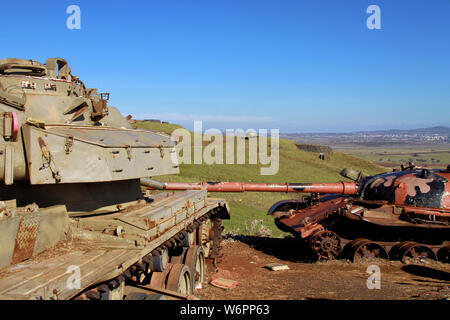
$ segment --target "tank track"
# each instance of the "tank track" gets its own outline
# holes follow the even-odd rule
[[[323,229],[315,232],[312,236],[308,238],[309,246],[315,254],[318,260],[331,260],[339,258],[348,259],[354,262],[373,259],[397,260],[406,263],[415,263],[427,260],[440,261],[446,263],[450,263],[450,244],[446,241],[438,245],[431,245],[413,241],[376,241],[364,238],[359,238],[350,240],[342,237],[332,231]]]
[[[72,299],[79,300],[120,300],[124,298],[128,300],[155,300],[166,299],[166,295],[176,299],[183,299],[190,298],[195,292],[195,286],[177,288],[177,282],[181,281],[182,276],[188,274],[190,279],[195,278],[196,272],[193,260],[186,258],[190,251],[194,249],[204,253],[204,259],[215,266],[216,260],[221,257],[221,246],[223,226],[219,211],[213,209],[191,223],[191,224],[145,256],[121,274],[113,279],[88,288]],[[129,293],[125,293],[128,289]]]

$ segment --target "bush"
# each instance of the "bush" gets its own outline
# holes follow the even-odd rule
[[[332,148],[328,146],[317,145],[309,144],[296,144],[297,147],[301,150],[309,152],[320,153],[328,154],[332,152]]]
[[[254,220],[250,222],[249,226],[246,220],[245,224],[245,228],[248,234],[248,235],[262,237],[269,237],[272,235],[272,231],[263,225],[263,220]]]

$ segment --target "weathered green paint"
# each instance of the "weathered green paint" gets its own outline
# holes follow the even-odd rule
[[[175,194],[142,195],[139,178],[178,173],[178,162],[174,143],[168,135],[142,130],[134,130],[116,108],[107,106],[108,94],[99,94],[96,89],[88,89],[72,72],[66,60],[49,58],[44,64],[31,60],[13,59],[0,59],[0,175],[0,204],[0,298],[5,299],[65,299],[72,298],[86,288],[118,276],[153,250],[207,214],[212,212],[222,219],[230,218],[228,204],[222,199],[208,199],[206,191],[188,191]],[[81,288],[72,288],[66,285],[72,274],[66,270],[72,266],[80,267],[81,274]]]
[[[179,173],[177,158],[173,156],[175,144],[169,136],[141,130],[132,130],[129,124],[116,108],[107,106],[106,95],[97,93],[97,89],[87,89],[81,80],[72,74],[67,62],[62,59],[47,59],[46,65],[31,60],[11,59],[0,60],[0,121],[0,132],[4,134],[0,140],[0,164],[6,170],[0,170],[0,178],[11,185],[18,180],[28,180],[32,184],[83,183],[124,180],[167,174]],[[12,119],[9,115],[13,112],[17,114],[19,129],[17,137],[14,142],[10,135]],[[12,158],[7,156],[13,154]]]

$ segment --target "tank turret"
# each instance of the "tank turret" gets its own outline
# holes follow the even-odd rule
[[[16,199],[19,206],[34,202],[45,207],[65,202],[69,211],[87,211],[100,210],[117,202],[133,201],[140,197],[139,178],[144,177],[179,173],[178,162],[175,156],[174,142],[167,135],[141,130],[132,130],[131,126],[116,108],[108,106],[109,93],[100,93],[95,89],[88,89],[77,76],[72,75],[71,70],[66,60],[58,58],[49,58],[44,65],[33,60],[11,59],[0,59],[0,130],[3,136],[0,140],[3,162],[0,177],[5,182],[1,188],[3,200]]]

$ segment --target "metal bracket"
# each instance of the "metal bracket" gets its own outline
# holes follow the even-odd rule
[[[43,166],[39,169],[41,170],[47,168],[51,170],[53,177],[57,183],[61,182],[61,177],[58,169],[57,169],[53,159],[53,157],[48,148],[45,142],[42,137],[39,137],[38,140],[39,145],[41,150],[44,162]]]
[[[18,136],[19,128],[18,117],[16,113],[14,112],[4,112],[0,117],[0,119],[2,115],[3,119],[3,136],[6,141],[16,141]]]
[[[163,158],[164,158],[165,152],[164,148],[161,144],[160,146],[158,146],[160,153],[160,157]]]
[[[73,146],[74,140],[73,136],[67,136],[65,139],[65,145],[64,143],[65,152],[66,154],[70,154],[72,152],[72,148]]]
[[[14,150],[12,146],[8,144],[6,146],[4,154],[5,154],[4,159],[4,177],[5,185],[12,185],[14,181]]]
[[[131,160],[132,159],[132,155],[131,146],[126,146],[126,151],[128,160]]]

